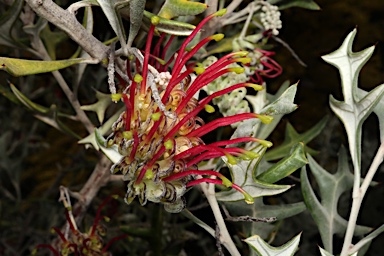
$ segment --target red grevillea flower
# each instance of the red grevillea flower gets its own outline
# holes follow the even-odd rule
[[[109,218],[101,215],[101,210],[115,196],[110,196],[99,206],[93,224],[87,232],[82,233],[74,224],[70,217],[67,208],[66,211],[66,217],[70,230],[64,234],[59,228],[53,227],[52,232],[58,233],[59,241],[55,247],[49,244],[41,244],[36,246],[35,250],[32,251],[32,255],[36,254],[38,249],[45,248],[49,249],[55,256],[67,255],[84,256],[108,256],[113,255],[108,250],[112,243],[128,236],[126,234],[112,238],[109,242],[105,244],[102,237],[106,235],[106,230],[105,226],[101,224],[101,220],[109,221]]]
[[[166,63],[163,59],[173,37],[167,42],[161,51],[161,45],[166,35],[161,35],[158,42],[151,52],[151,44],[158,18],[153,16],[147,39],[144,55],[134,54],[136,58],[127,61],[127,75],[132,80],[121,93],[112,95],[113,100],[123,99],[126,109],[112,127],[113,132],[107,139],[107,146],[117,145],[119,152],[124,157],[111,168],[112,173],[122,172],[125,180],[129,181],[125,201],[130,204],[137,195],[142,206],[148,201],[163,203],[166,210],[172,212],[179,212],[184,208],[185,204],[183,196],[187,188],[205,182],[219,184],[236,189],[245,195],[247,201],[252,202],[253,198],[235,184],[230,181],[221,174],[212,170],[198,170],[198,164],[203,161],[224,156],[233,164],[236,162],[235,157],[254,158],[256,154],[231,145],[250,141],[264,142],[252,137],[246,137],[216,142],[206,145],[201,137],[219,127],[228,125],[248,119],[257,118],[266,123],[271,121],[272,117],[250,113],[243,113],[220,118],[206,124],[197,114],[204,109],[209,112],[215,111],[209,104],[212,99],[242,87],[251,87],[257,89],[262,87],[251,83],[240,83],[218,91],[199,101],[193,96],[203,87],[219,77],[230,72],[242,73],[245,69],[238,67],[234,69],[227,66],[234,62],[247,63],[251,60],[246,57],[247,53],[243,51],[231,53],[223,57],[205,69],[201,66],[189,63],[194,54],[204,45],[213,40],[217,41],[223,38],[223,34],[217,34],[203,39],[191,49],[186,50],[187,46],[206,22],[217,16],[224,15],[225,10],[206,17],[184,41],[178,51]],[[192,72],[196,75],[195,79],[191,79]]]
[[[274,53],[276,52],[268,51],[256,48],[254,52],[256,56],[254,61],[250,64],[251,69],[254,69],[254,74],[250,76],[250,81],[254,83],[261,84],[263,84],[264,80],[264,78],[274,78],[278,76],[282,73],[282,68],[275,60],[270,57],[276,54]]]

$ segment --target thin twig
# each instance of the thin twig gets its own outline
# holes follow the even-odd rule
[[[277,42],[284,46],[298,62],[298,63],[304,67],[307,67],[306,63],[300,59],[300,58],[296,53],[289,45],[289,44],[280,38],[276,36],[272,35],[272,38]]]
[[[373,161],[362,184],[358,189],[354,188],[354,192],[357,191],[353,198],[352,204],[351,211],[345,236],[342,249],[340,256],[346,256],[354,253],[357,249],[352,244],[352,240],[356,224],[357,219],[363,199],[370,184],[373,178],[379,167],[383,161],[384,155],[384,143],[382,143],[379,148]]]
[[[218,251],[218,255],[220,256],[224,256],[223,250],[221,245],[220,238],[220,229],[216,222],[215,224],[216,228],[215,227],[215,232],[216,244]]]
[[[215,194],[214,184],[201,184],[201,186],[202,190],[205,195],[214,215],[215,220],[220,230],[220,241],[226,248],[230,253],[233,256],[239,256],[241,255],[234,243],[229,233],[225,223],[218,204]]]
[[[232,217],[224,205],[222,205],[222,208],[226,216],[226,220],[232,221],[235,222],[264,222],[266,223],[278,221],[276,217],[261,217],[261,218],[249,216],[244,216]]]

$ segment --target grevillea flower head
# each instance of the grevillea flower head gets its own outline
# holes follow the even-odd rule
[[[56,256],[76,255],[81,256],[108,256],[113,255],[108,250],[111,245],[116,241],[124,238],[128,235],[123,235],[112,238],[106,245],[102,238],[106,235],[106,227],[100,222],[103,220],[108,222],[109,218],[101,215],[101,211],[112,198],[118,198],[115,196],[110,196],[99,206],[93,224],[87,232],[82,232],[78,229],[76,224],[69,214],[71,209],[66,209],[66,217],[69,228],[69,232],[63,233],[59,228],[53,227],[52,229],[52,233],[56,233],[59,237],[58,242],[54,246],[49,244],[40,244],[32,251],[32,255],[36,254],[38,250],[44,248],[48,249]]]
[[[217,34],[203,39],[192,48],[187,51],[187,46],[206,22],[213,18],[225,14],[225,9],[206,17],[183,42],[179,50],[167,61],[163,60],[173,38],[173,35],[161,50],[161,45],[166,36],[162,34],[151,52],[151,42],[154,36],[157,21],[156,17],[152,18],[152,24],[149,29],[147,41],[143,56],[139,53],[134,54],[136,58],[127,61],[127,76],[132,80],[121,92],[112,95],[113,100],[121,99],[124,103],[126,108],[112,127],[113,132],[107,139],[107,146],[117,145],[119,152],[123,157],[110,169],[114,173],[121,172],[129,183],[125,199],[126,203],[131,203],[134,198],[138,197],[141,204],[145,205],[149,201],[157,203],[163,203],[166,210],[172,212],[180,212],[185,206],[184,195],[188,187],[204,182],[219,184],[236,189],[245,195],[246,201],[252,202],[253,198],[238,186],[230,181],[221,174],[212,170],[198,170],[199,163],[203,161],[224,156],[234,165],[236,157],[249,158],[256,157],[254,153],[231,145],[244,142],[259,141],[257,138],[245,137],[205,144],[201,137],[217,128],[255,117],[266,123],[271,122],[271,117],[250,113],[242,113],[219,118],[206,124],[198,115],[203,109],[209,113],[215,110],[209,104],[214,98],[231,92],[239,88],[250,87],[256,89],[263,89],[259,86],[251,83],[241,83],[219,90],[200,100],[196,99],[195,95],[205,86],[224,74],[231,73],[241,73],[245,70],[240,67],[230,67],[230,63],[245,63],[251,60],[246,57],[247,52],[242,51],[231,53],[219,59],[207,67],[200,64],[190,63],[191,57],[204,45],[213,40],[217,41],[223,38],[223,34]]]

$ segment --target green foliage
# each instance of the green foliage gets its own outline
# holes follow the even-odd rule
[[[0,143],[0,251],[17,255],[39,252],[30,248],[49,249],[57,255],[72,247],[86,256],[88,243],[77,240],[76,234],[88,234],[100,242],[106,228],[98,223],[103,218],[95,206],[104,195],[127,192],[124,200],[116,202],[116,215],[108,225],[111,232],[101,253],[112,252],[117,255],[162,255],[201,254],[212,255],[223,246],[232,255],[294,255],[299,247],[301,233],[279,247],[272,246],[274,237],[290,218],[308,209],[318,227],[324,249],[319,247],[322,256],[334,255],[334,235],[345,237],[341,256],[364,254],[372,241],[384,231],[384,224],[374,230],[356,223],[362,200],[384,156],[384,145],[380,148],[365,177],[361,177],[362,125],[372,112],[378,116],[382,141],[384,141],[384,84],[368,92],[357,87],[360,70],[372,55],[374,46],[358,52],[351,52],[356,29],[348,35],[339,49],[322,58],[339,69],[342,83],[343,101],[330,96],[330,107],[343,123],[346,129],[353,170],[351,172],[347,151],[341,148],[337,171],[333,173],[322,168],[312,157],[318,152],[306,146],[326,128],[327,116],[307,131],[299,133],[290,123],[286,124],[284,141],[276,148],[267,140],[278,133],[282,118],[299,108],[295,101],[298,85],[285,81],[273,96],[268,92],[271,79],[281,74],[281,67],[272,57],[270,38],[276,38],[281,25],[280,11],[295,6],[317,11],[320,7],[312,0],[229,1],[201,1],[175,0],[157,1],[135,0],[89,0],[74,2],[65,11],[53,1],[15,0],[1,2],[0,27],[0,43],[4,57],[0,57],[2,75],[11,82],[0,81],[1,102]],[[348,220],[340,216],[338,206],[341,196],[353,190],[351,214]],[[292,200],[287,192],[296,192],[299,181],[303,196]],[[70,227],[56,228],[57,238],[50,237],[48,229],[64,223]],[[51,134],[47,127],[40,126],[36,118],[61,132]],[[203,38],[219,32],[228,36],[217,44],[212,42],[223,36]],[[60,183],[60,201],[67,211],[64,215],[56,202]],[[71,22],[78,22],[78,31],[64,30]],[[105,16],[95,21],[94,10],[99,8]],[[72,41],[76,43],[77,50],[63,51]],[[64,237],[70,228],[73,235],[72,245]],[[97,233],[82,228],[85,219],[85,227],[97,227]],[[177,101],[190,93],[191,98],[188,102]],[[217,131],[216,135],[204,132],[201,127]],[[123,175],[114,173],[117,165],[121,165]],[[199,32],[195,30],[199,23],[208,21]],[[59,239],[64,250],[53,247]],[[165,101],[161,98],[168,92],[172,95]],[[201,227],[201,232],[191,227],[191,223]],[[231,124],[234,130],[220,128]],[[99,44],[97,55],[91,50]],[[295,176],[301,168],[300,182]],[[183,109],[178,109],[180,103],[187,103]],[[352,246],[352,237],[360,240]],[[95,252],[102,247],[92,244]],[[59,10],[69,16],[57,15]],[[175,87],[168,90],[171,80]],[[202,114],[204,106],[209,114]],[[132,199],[137,196],[141,204]],[[234,225],[229,221],[242,221]],[[182,129],[192,129],[184,134]],[[165,204],[165,212],[159,204]]]
[[[321,202],[320,202],[312,188],[309,181],[306,168],[304,167],[301,172],[301,183],[304,201],[318,226],[324,247],[328,252],[333,253],[333,243],[335,234],[342,236],[345,233],[348,221],[343,218],[339,215],[337,206],[340,198],[343,193],[349,191],[353,186],[354,175],[350,171],[348,164],[348,161],[345,149],[341,148],[339,155],[339,164],[336,173],[332,174],[328,171],[320,167],[311,156],[308,155],[309,165],[311,172],[314,176],[318,185]],[[357,227],[355,231],[355,235],[361,236],[371,231],[372,229],[368,227]]]
[[[344,101],[338,101],[332,96],[330,96],[330,105],[332,109],[344,124],[348,136],[349,148],[356,172],[355,177],[356,181],[360,178],[361,142],[361,132],[362,124],[371,113],[384,94],[384,85],[380,85],[360,99],[357,95],[358,77],[361,69],[371,56],[374,49],[374,45],[366,49],[356,53],[352,52],[352,46],[357,30],[355,29],[347,36],[339,49],[327,55],[323,56],[324,60],[338,68],[340,73],[342,84],[342,90],[344,98]]]
[[[182,16],[198,15],[199,14],[205,11],[205,10],[208,6],[205,4],[200,3],[186,0],[166,0],[158,14],[159,16],[167,19],[171,19],[175,17]]]
[[[13,58],[0,57],[0,61],[1,69],[5,71],[14,76],[24,76],[55,71],[61,69],[77,64],[81,63],[85,61],[85,59],[73,59],[54,61],[45,61],[25,60]]]

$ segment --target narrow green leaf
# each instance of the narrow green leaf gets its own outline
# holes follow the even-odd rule
[[[71,136],[77,139],[80,139],[81,137],[66,125],[62,122],[59,118],[60,113],[59,113],[57,108],[56,105],[51,105],[49,113],[45,114],[46,115],[35,114],[34,116],[40,120],[62,132]]]
[[[207,5],[202,3],[189,1],[187,0],[166,0],[158,14],[159,16],[169,20],[175,17],[182,16],[188,16],[197,15],[203,12],[207,9]]]
[[[159,22],[156,26],[156,30],[169,34],[173,35],[182,36],[187,36],[191,34],[191,33],[195,28],[195,26],[188,23],[173,20],[169,20],[161,17],[159,17]],[[155,15],[149,12],[145,11],[144,10],[144,15],[147,19],[147,22]]]
[[[50,110],[50,109],[35,103],[30,100],[20,91],[12,84],[10,84],[11,91],[12,91],[19,101],[20,102],[29,109],[33,111],[36,111],[45,114],[49,112]]]
[[[8,87],[9,86],[4,86],[0,84],[0,93],[5,97],[12,101],[14,103],[19,104],[20,102],[16,96],[14,94]]]
[[[75,64],[77,64],[85,61],[85,59],[71,59],[55,61],[49,61],[29,60],[13,58],[0,57],[0,69],[5,71],[14,76],[24,76],[29,75],[49,72],[65,68]]]
[[[16,97],[17,101],[17,103],[21,103],[25,106],[30,110],[40,112],[38,113],[46,114],[52,111],[52,106],[49,108],[46,107],[33,102],[19,90],[18,90],[16,86],[10,83],[10,87],[12,92]],[[57,112],[57,115],[60,117],[69,117],[70,115],[61,112]]]
[[[306,144],[314,138],[319,135],[324,128],[327,122],[328,117],[326,116],[321,120],[314,126],[305,132],[301,134],[297,133],[291,124],[287,123],[284,142],[279,146],[275,148],[268,150],[265,155],[265,159],[270,161],[279,159],[287,155],[292,146],[300,142]],[[306,146],[305,150],[308,152],[311,150]]]
[[[80,139],[81,137],[73,131],[66,125],[60,121],[59,117],[69,117],[69,115],[59,112],[55,104],[48,108],[35,103],[30,100],[20,91],[12,84],[10,84],[11,90],[14,94],[19,102],[26,106],[29,110],[34,111],[41,113],[33,115],[38,119],[53,127],[62,132],[74,137],[75,138]]]
[[[303,143],[299,143],[293,147],[291,154],[290,154],[284,158],[267,170],[259,175],[256,179],[269,183],[274,183],[284,178],[293,173],[293,172],[307,164],[307,160],[305,156],[304,145]]]
[[[315,1],[311,0],[268,0],[268,2],[279,7],[279,10],[281,10],[293,7],[299,7],[311,10],[320,10],[320,7]]]
[[[146,0],[138,0],[134,1],[130,1],[130,27],[128,39],[127,44],[128,47],[131,47],[132,44],[141,27],[144,9],[145,7]]]
[[[116,11],[115,6],[115,1],[113,0],[97,0],[98,4],[99,4],[108,20],[108,21],[116,35],[118,36],[122,49],[126,49],[126,35],[122,22],[119,12]]]
[[[257,235],[248,238],[244,240],[247,244],[261,256],[291,256],[295,254],[295,253],[298,249],[299,243],[300,242],[301,232],[300,234],[291,239],[290,241],[283,245],[279,247],[274,247],[265,242],[262,238]]]

